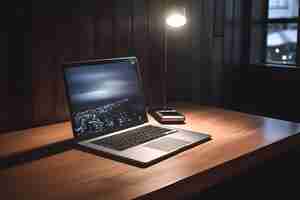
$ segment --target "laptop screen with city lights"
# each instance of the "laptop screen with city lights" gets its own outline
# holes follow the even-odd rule
[[[64,74],[66,85],[67,94],[69,102],[74,134],[76,136],[88,136],[103,135],[143,124],[147,121],[144,98],[138,68],[138,63],[136,58],[128,58],[126,59],[106,60],[97,62],[72,64],[64,68]]]

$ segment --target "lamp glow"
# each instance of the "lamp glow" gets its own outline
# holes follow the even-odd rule
[[[175,13],[170,15],[166,18],[166,21],[167,25],[168,25],[175,28],[181,27],[185,25],[187,20],[185,16],[181,14]]]

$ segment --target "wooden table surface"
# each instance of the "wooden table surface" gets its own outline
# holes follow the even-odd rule
[[[179,199],[195,192],[199,192],[232,176],[248,170],[252,166],[265,161],[283,152],[300,144],[300,124],[245,114],[212,107],[200,106],[189,104],[178,104],[177,109],[186,115],[187,121],[186,125],[176,125],[179,127],[210,134],[213,140],[183,152],[148,168],[143,169],[73,149],[36,160],[0,169],[0,178],[1,198],[6,199],[28,199],[32,200],[39,199],[65,199],[107,200],[114,199],[118,200],[139,198],[140,199]],[[9,160],[4,160],[49,144],[72,138],[71,125],[67,122],[58,124],[9,133],[0,135],[0,159],[5,162]]]

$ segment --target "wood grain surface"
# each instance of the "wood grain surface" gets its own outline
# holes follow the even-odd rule
[[[253,166],[269,159],[299,144],[300,124],[245,114],[212,107],[200,106],[189,104],[178,104],[177,109],[186,115],[187,121],[186,125],[178,125],[179,127],[213,135],[213,140],[183,152],[148,168],[142,169],[87,153],[72,149],[43,158],[0,170],[0,178],[1,196],[5,199],[90,199],[108,200],[113,199],[160,199],[164,198],[173,199],[183,199],[187,195],[202,191],[208,187],[221,182],[227,178],[248,170]],[[72,133],[68,122],[6,134],[0,136],[0,159],[24,153],[53,143],[72,138]]]

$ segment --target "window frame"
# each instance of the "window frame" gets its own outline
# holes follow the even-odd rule
[[[263,64],[267,66],[271,66],[271,65],[283,67],[300,67],[300,0],[299,0],[298,11],[298,17],[284,18],[269,18],[269,0],[267,0],[264,6],[262,7],[264,8],[263,17],[261,20],[256,20],[255,23],[257,25],[261,25],[263,28],[263,41],[262,48],[264,48],[263,52],[262,50],[262,55],[260,55],[261,59],[261,64]],[[267,62],[267,47],[268,25],[271,24],[293,24],[291,23],[297,24],[297,36],[296,57],[296,64],[286,63]]]

